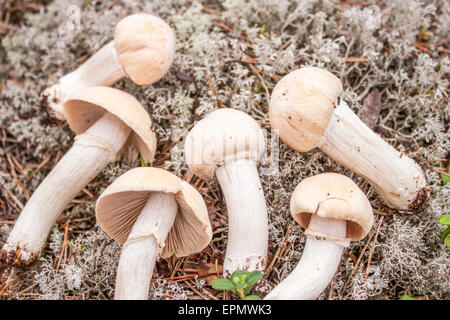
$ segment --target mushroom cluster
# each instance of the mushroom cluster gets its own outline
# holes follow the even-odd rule
[[[149,114],[136,98],[120,90],[108,87],[125,76],[139,85],[148,85],[160,79],[168,70],[174,58],[175,40],[172,30],[164,21],[153,15],[140,13],[124,17],[115,28],[114,39],[74,71],[64,76],[41,94],[51,116],[67,122],[76,135],[74,144],[38,187],[24,207],[0,253],[0,261],[11,267],[27,268],[37,260],[52,227],[69,202],[108,164],[126,154],[136,159],[138,151],[146,162],[152,163],[156,150],[156,137]],[[306,67],[291,72],[280,80],[273,90],[269,108],[270,124],[284,141],[297,151],[307,152],[316,147],[335,160],[368,180],[390,207],[400,210],[417,211],[422,209],[430,195],[423,171],[414,161],[392,147],[364,124],[340,98],[343,88],[339,79],[322,68]],[[213,234],[204,198],[193,186],[165,169],[150,167],[133,168],[119,176],[98,197],[95,208],[95,216],[102,229],[122,246],[116,277],[115,299],[147,299],[155,263],[159,258],[184,257],[201,251],[211,242]],[[264,133],[258,123],[246,113],[235,109],[225,108],[212,111],[193,126],[185,140],[185,158],[190,172],[205,180],[217,179],[224,196],[228,220],[228,236],[223,271],[225,277],[241,272],[264,272],[267,262],[269,238],[268,210],[258,168],[266,148]],[[328,172],[305,178],[293,191],[290,204],[291,215],[305,230],[306,242],[302,256],[296,268],[267,295],[264,299],[316,299],[330,283],[339,266],[344,248],[352,241],[361,240],[367,235],[373,224],[372,206],[366,196],[351,179],[341,174]]]
[[[26,268],[33,264],[43,247],[53,224],[70,201],[109,163],[117,160],[122,154],[127,153],[136,156],[138,150],[146,162],[153,162],[156,146],[156,136],[152,129],[152,122],[149,115],[142,105],[132,96],[120,90],[106,87],[126,76],[139,85],[147,85],[157,81],[167,72],[174,58],[175,38],[171,28],[161,19],[150,14],[138,13],[123,18],[115,28],[114,39],[74,71],[64,76],[42,93],[44,105],[49,114],[60,120],[66,120],[76,135],[74,145],[63,157],[35,191],[23,209],[0,253],[0,261],[8,265]]]

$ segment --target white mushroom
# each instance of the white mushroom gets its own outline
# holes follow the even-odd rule
[[[299,262],[293,271],[266,296],[265,300],[307,300],[316,299],[330,283],[340,263],[343,250],[351,241],[360,240],[366,236],[373,223],[373,213],[369,202],[365,195],[352,180],[342,175],[334,173],[323,173],[306,179],[299,183],[292,196],[290,205],[292,217],[305,229],[306,241],[303,253]]]
[[[152,124],[149,114],[133,96],[116,89],[105,87],[86,87],[70,95],[64,106],[70,128],[77,134],[73,147],[68,151],[38,187],[24,207],[0,253],[1,261],[11,266],[26,268],[37,259],[56,220],[73,198],[81,191],[83,187],[99,173],[107,164],[116,160],[118,156],[128,150],[128,145],[136,147],[147,161],[152,163],[156,147],[156,138],[151,128]]]
[[[63,108],[63,103],[69,94],[85,86],[109,86],[126,76],[139,85],[148,85],[160,80],[169,69],[174,57],[175,47],[175,38],[171,29],[161,18],[148,14],[140,13],[126,16],[116,26],[114,34],[114,40],[107,44],[74,71],[62,77],[53,85],[42,92],[42,105],[49,114],[60,120],[66,120]]]
[[[120,300],[138,299],[142,300],[148,298],[149,288],[155,263],[158,257],[167,258],[172,256],[181,257],[200,251],[208,245],[212,237],[212,231],[205,203],[202,197],[191,185],[165,170],[156,168],[135,168],[125,173],[115,180],[100,196],[96,205],[96,216],[99,223],[106,233],[123,245],[116,278],[115,299]]]
[[[265,149],[264,133],[255,120],[243,112],[232,109],[220,109],[210,113],[195,125],[186,138],[185,147],[185,155],[187,163],[192,172],[203,179],[211,179],[216,176],[222,189],[226,202],[228,214],[228,240],[224,264],[224,275],[228,277],[234,270],[264,270],[266,262],[268,239],[268,219],[265,199],[257,168],[257,164],[261,158]]]
[[[270,119],[272,127],[278,130],[281,139],[297,151],[306,152],[316,147],[338,162],[367,179],[373,186],[390,207],[402,210],[419,211],[429,198],[429,192],[423,171],[413,160],[396,150],[364,124],[339,96],[343,90],[340,80],[328,71],[313,67],[306,67],[294,71],[285,76],[278,82],[273,91],[270,103]]]

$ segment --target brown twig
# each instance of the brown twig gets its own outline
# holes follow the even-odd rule
[[[52,154],[48,153],[43,160],[36,168],[25,180],[26,183],[29,182],[30,179],[50,160]]]
[[[202,5],[202,9],[206,12],[219,18],[223,17],[222,16],[221,12],[218,11],[205,6],[206,5]]]
[[[269,276],[273,268],[275,263],[278,259],[281,253],[281,252],[285,247],[288,239],[290,235],[291,229],[288,227],[282,242],[278,248],[271,262],[267,268],[266,270],[266,274]]]
[[[94,198],[94,196],[90,191],[85,188],[83,188],[82,191],[84,193],[87,195],[89,196],[87,197]]]
[[[371,60],[367,58],[352,57],[348,57],[344,59],[346,60],[344,61],[349,62],[368,62]]]
[[[6,189],[4,190],[8,193],[7,194],[14,202],[20,209],[21,210],[23,210],[24,206],[8,189]]]

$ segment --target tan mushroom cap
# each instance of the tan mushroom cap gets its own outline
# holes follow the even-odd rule
[[[298,223],[307,230],[311,216],[315,214],[320,217],[347,221],[347,234],[345,239],[335,239],[328,237],[332,240],[360,240],[365,237],[371,228],[373,223],[373,212],[370,203],[365,195],[351,179],[343,175],[335,173],[323,173],[305,179],[298,184],[292,195],[290,205],[291,214]],[[326,233],[319,236],[327,237]]]
[[[204,179],[210,179],[214,178],[216,168],[228,161],[244,159],[253,160],[258,163],[265,150],[265,141],[263,131],[255,120],[244,112],[234,109],[227,109],[214,110],[195,125],[186,138],[185,147],[185,156],[187,164],[194,174]]]
[[[120,21],[115,28],[114,43],[118,59],[124,71],[132,81],[139,85],[147,85],[159,81],[169,69],[175,56],[175,37],[169,25],[164,21],[158,17],[148,14],[140,13],[127,16]]]
[[[269,114],[271,125],[274,129],[278,129],[280,138],[294,149],[301,152],[307,152],[317,146],[327,126],[336,104],[338,97],[343,90],[341,81],[335,76],[329,72],[323,69],[315,67],[306,67],[296,70],[286,75],[278,82],[273,90],[270,101],[269,110]]]
[[[70,127],[77,135],[83,133],[99,119],[105,112],[109,112],[117,117],[125,123],[133,131],[124,146],[120,153],[121,154],[127,151],[128,146],[132,146],[139,151],[147,162],[152,162],[154,158],[156,147],[156,136],[152,129],[152,122],[148,113],[134,96],[115,88],[96,86],[98,87],[85,87],[76,91],[69,95],[64,105],[64,111]]]
[[[173,255],[179,257],[186,256],[204,249],[212,239],[212,231],[205,202],[202,197],[194,187],[166,170],[150,167],[140,167],[128,171],[119,177],[102,193],[97,201],[95,210],[97,220],[104,231],[120,244],[124,244],[135,222],[146,203],[151,192],[161,192],[174,194],[179,206],[179,209],[172,228],[167,237],[161,256],[167,258]]]

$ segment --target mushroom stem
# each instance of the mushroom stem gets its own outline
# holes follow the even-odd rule
[[[258,172],[254,161],[245,159],[229,161],[222,166],[216,169],[216,175],[222,189],[226,201],[228,216],[228,242],[225,256],[224,267],[224,276],[230,276],[234,270],[264,270],[266,261],[268,241],[268,221],[266,204],[264,195]]]
[[[428,198],[427,186],[424,174],[420,167],[410,158],[396,150],[364,124],[350,108],[342,101],[336,108],[318,146],[322,151],[343,165],[367,179],[389,206],[403,210],[419,210]]]
[[[317,239],[310,234],[307,238],[302,256],[298,264],[293,271],[264,298],[266,300],[312,300],[317,298],[330,283],[339,265],[344,247],[342,242],[323,239]],[[346,221],[318,217],[313,215],[307,230],[311,234],[317,233],[322,234],[326,233],[331,234],[330,230],[333,231],[332,236],[339,238],[345,238],[346,234]]]
[[[173,224],[178,211],[178,204],[173,194],[158,192],[152,192],[136,221],[123,247],[119,263],[116,279],[115,300],[144,300],[148,299],[149,288],[155,263],[160,252],[164,246],[164,242]]]
[[[106,113],[84,133],[77,136],[74,145],[57,164],[37,188],[24,207],[0,253],[1,260],[10,265],[17,265],[24,268],[33,263],[44,246],[49,233],[57,218],[73,198],[81,191],[83,187],[97,175],[113,158],[120,151],[127,140],[131,131],[121,120],[110,113]]]
[[[114,45],[114,40],[103,46],[103,47],[75,70],[61,77],[58,82],[44,90],[41,95],[45,98],[47,106],[49,112],[60,120],[65,120],[63,105],[67,96],[71,93],[83,87],[92,86],[109,86],[116,82],[125,76],[123,69],[119,63]]]

